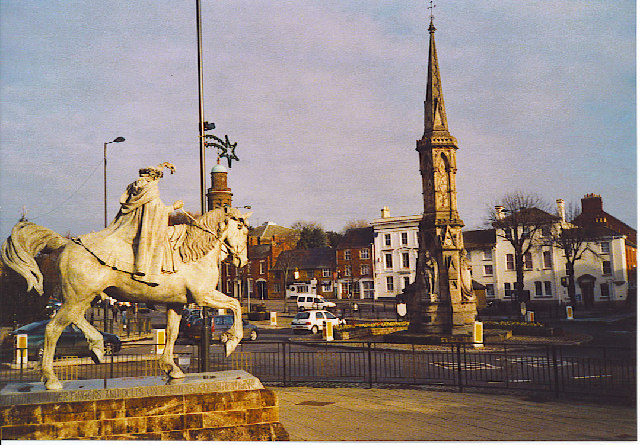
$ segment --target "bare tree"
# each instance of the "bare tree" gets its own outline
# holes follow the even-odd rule
[[[526,302],[524,290],[524,278],[525,256],[534,245],[537,238],[542,235],[543,228],[548,227],[559,218],[549,213],[549,205],[541,198],[534,194],[522,192],[514,192],[507,195],[489,211],[488,221],[496,230],[497,235],[507,240],[512,246],[514,250],[514,260],[517,279],[515,293],[518,302]]]
[[[595,240],[597,235],[594,228],[577,226],[563,221],[552,233],[552,240],[553,246],[561,249],[566,262],[567,283],[568,294],[572,305],[576,305],[575,272],[575,263],[582,258],[588,250],[598,256],[600,254],[591,248],[591,241]],[[575,203],[570,203],[566,209],[566,221],[573,221],[581,212],[580,207]]]
[[[348,221],[344,227],[343,232],[345,232],[351,229],[360,228],[365,228],[370,226],[368,225],[370,225],[368,221],[363,219],[355,219],[357,220],[352,220]]]

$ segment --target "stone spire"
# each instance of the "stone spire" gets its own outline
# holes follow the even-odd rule
[[[434,25],[432,15],[430,24],[428,29],[430,34],[429,54],[427,76],[427,84],[425,106],[425,122],[424,137],[427,137],[436,132],[444,132],[448,134],[448,127],[444,101],[441,84],[441,80],[437,56],[435,41],[435,33],[436,29]]]

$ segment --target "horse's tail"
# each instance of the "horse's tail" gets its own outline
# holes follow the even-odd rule
[[[35,224],[31,222],[19,222],[12,229],[11,235],[7,239],[2,245],[1,250],[1,256],[3,263],[27,279],[27,292],[34,288],[41,296],[44,292],[43,285],[43,277],[38,265],[35,260],[35,256],[43,250],[55,250],[67,244],[70,240],[65,238],[51,230]]]

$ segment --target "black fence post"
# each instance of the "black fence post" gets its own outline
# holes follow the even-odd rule
[[[367,345],[368,365],[369,372],[368,379],[369,386],[370,390],[372,388],[373,378],[372,357],[371,348],[371,342],[368,342]]]
[[[552,347],[552,355],[554,379],[554,391],[556,398],[559,398],[560,394],[560,385],[559,378],[556,346],[552,344],[551,349]]]
[[[504,353],[504,364],[505,376],[504,374],[506,388],[509,388],[510,372],[509,374],[510,364],[508,358],[508,352],[507,345],[503,343]]]
[[[459,392],[463,392],[462,372],[461,349],[461,344],[457,342],[456,347],[457,362],[458,378],[458,384]]]
[[[282,365],[283,385],[285,387],[287,387],[287,363],[286,346],[286,342],[283,341],[281,344],[282,344]]]
[[[113,378],[114,364],[114,353],[112,352],[110,356],[110,360],[109,375],[110,378]]]

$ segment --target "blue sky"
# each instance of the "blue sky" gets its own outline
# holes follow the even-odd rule
[[[286,226],[300,220],[320,222],[326,229],[341,230],[349,220],[374,220],[386,204],[394,216],[422,213],[421,187],[415,141],[422,136],[429,16],[425,0],[241,1],[226,2],[202,0],[205,116],[217,125],[216,134],[238,142],[239,161],[230,169],[229,180],[237,206],[252,205],[254,226],[270,220]],[[156,1],[1,1],[0,8],[0,236],[5,237],[26,207],[28,219],[64,234],[82,234],[103,227],[102,143],[123,135],[126,142],[108,145],[108,218],[116,215],[120,193],[136,178],[138,168],[170,160],[177,166],[177,174],[163,178],[160,191],[166,204],[182,198],[187,210],[199,210],[198,99],[194,0]],[[636,228],[636,5],[634,1],[450,1],[438,3],[435,9],[436,39],[450,132],[459,142],[457,183],[459,210],[468,230],[484,225],[487,208],[511,190],[530,191],[553,203],[558,198],[576,202],[586,193],[600,193],[607,211]],[[207,172],[215,164],[215,154],[208,151]]]

